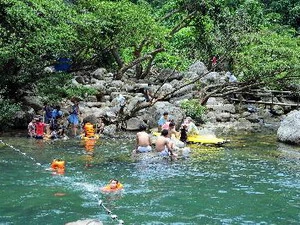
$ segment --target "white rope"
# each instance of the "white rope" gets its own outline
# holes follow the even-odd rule
[[[34,158],[21,151],[20,149],[15,148],[15,147],[4,142],[0,139],[0,143],[2,143],[2,144],[7,146],[11,148],[17,152],[21,154],[35,162],[35,164],[41,166],[41,164],[37,162],[36,161]]]
[[[107,208],[103,203],[102,200],[99,200],[98,202],[99,206],[103,206],[102,207],[107,213],[108,214],[109,214],[112,220],[116,220],[118,221],[118,225],[123,225],[124,223],[124,221],[122,220],[118,220],[118,216],[114,214],[112,214],[112,211]]]

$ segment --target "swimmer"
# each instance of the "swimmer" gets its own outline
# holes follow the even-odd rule
[[[111,179],[113,180],[110,180],[109,184],[104,187],[103,186],[100,190],[103,192],[114,192],[119,191],[123,189],[123,185],[117,180],[115,179]]]

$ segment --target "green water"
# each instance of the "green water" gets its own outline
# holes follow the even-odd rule
[[[237,137],[229,137],[233,140],[223,148],[213,148],[192,146],[192,152],[190,158],[173,162],[152,160],[132,161],[129,156],[134,144],[134,136],[118,139],[104,139],[96,143],[93,156],[87,155],[84,145],[80,140],[59,141],[52,143],[39,142],[35,140],[17,137],[2,137],[1,140],[11,145],[16,149],[0,144],[0,224],[43,224],[60,225],[81,219],[100,219],[106,224],[116,224],[98,203],[100,198],[109,209],[127,224],[174,224],[178,225],[205,224],[300,224],[300,148],[285,145],[277,143],[274,135],[253,134]],[[104,195],[100,193],[99,188],[105,185],[112,178],[118,178],[125,186],[124,193],[116,195]],[[53,158],[64,158],[67,162],[65,175],[56,175],[47,170]]]

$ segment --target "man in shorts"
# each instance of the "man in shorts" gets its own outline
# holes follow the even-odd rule
[[[142,125],[141,124],[140,129],[141,131],[137,133],[136,138],[136,153],[143,153],[152,151],[150,134],[146,133],[146,126]]]

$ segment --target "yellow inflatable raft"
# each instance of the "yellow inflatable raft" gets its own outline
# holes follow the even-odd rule
[[[203,136],[205,135],[192,135],[187,137],[187,143],[197,143],[205,145],[221,145],[227,142],[229,141],[227,140],[215,137],[211,135]],[[151,133],[155,136],[159,136],[162,135],[158,132],[154,131]]]

